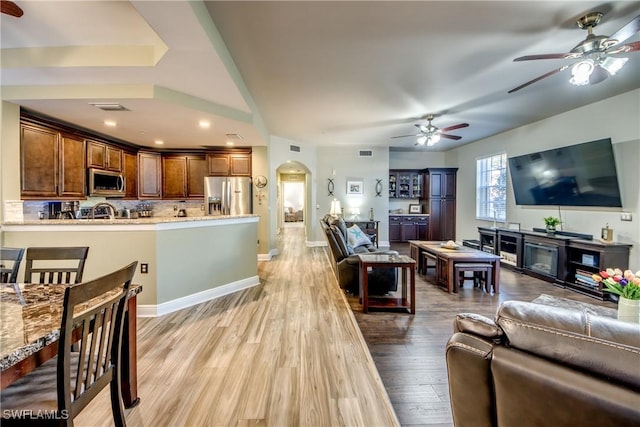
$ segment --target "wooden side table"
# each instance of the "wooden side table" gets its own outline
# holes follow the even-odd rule
[[[360,261],[360,296],[362,303],[364,313],[368,313],[369,308],[394,309],[407,309],[411,314],[415,314],[415,271],[416,261],[410,257],[405,255],[394,255],[370,253],[368,254],[358,254]],[[380,296],[370,297],[368,293],[368,270],[375,267],[386,268],[397,268],[401,278],[401,294],[400,298],[391,296],[392,297]]]

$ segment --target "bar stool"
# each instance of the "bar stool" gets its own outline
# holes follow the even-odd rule
[[[456,263],[454,266],[454,270],[455,278],[460,280],[454,280],[454,289],[453,291],[457,293],[462,285],[465,279],[464,273],[468,271],[473,272],[473,277],[474,285],[484,285],[484,290],[487,292],[495,291],[495,287],[492,280],[493,272],[493,266],[488,263]]]

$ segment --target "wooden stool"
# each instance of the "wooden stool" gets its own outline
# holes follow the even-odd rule
[[[473,272],[474,286],[478,282],[481,286],[483,283],[485,292],[495,291],[492,280],[493,272],[493,268],[491,264],[485,263],[456,263],[454,266],[454,270],[455,278],[460,280],[454,280],[454,288],[453,290],[456,294],[465,279],[464,272],[469,271]]]
[[[427,273],[427,269],[430,268],[436,269],[437,267],[437,257],[425,251],[425,252],[422,253],[423,260],[422,261],[422,271],[420,271],[421,274],[425,274]],[[430,261],[434,263],[430,265],[428,262]]]

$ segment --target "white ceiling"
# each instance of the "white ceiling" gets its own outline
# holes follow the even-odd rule
[[[163,139],[165,148],[195,148],[224,145],[230,133],[244,136],[236,145],[249,146],[266,145],[269,133],[299,142],[326,145],[390,146],[394,149],[414,149],[415,138],[390,139],[397,135],[415,134],[415,125],[428,113],[436,114],[435,125],[442,128],[464,122],[471,126],[451,132],[463,138],[458,142],[443,139],[437,146],[420,150],[446,150],[640,87],[640,52],[628,53],[629,61],[619,73],[594,86],[577,87],[569,84],[570,71],[559,73],[510,95],[506,91],[564,64],[567,60],[545,60],[513,63],[513,58],[530,54],[567,52],[586,37],[586,32],[575,27],[575,19],[595,9],[606,14],[594,33],[609,36],[640,13],[640,1],[594,2],[572,1],[446,1],[260,2],[112,1],[16,1],[25,13],[19,20],[2,14],[0,23],[2,99],[80,126],[143,146],[153,146],[154,139]],[[120,103],[130,111],[108,113],[91,106],[91,102]],[[211,121],[211,129],[200,129],[197,125],[202,118]],[[117,120],[117,128],[105,128],[104,119]],[[640,40],[638,33],[626,42]]]

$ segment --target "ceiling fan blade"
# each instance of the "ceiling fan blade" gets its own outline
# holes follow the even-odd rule
[[[446,132],[458,129],[464,128],[469,126],[469,124],[467,123],[462,123],[448,127],[440,129],[441,131],[442,132]]]
[[[22,9],[13,2],[11,1],[6,0],[2,0],[1,2],[0,0],[0,12],[12,16],[19,18],[23,15],[23,13]]]
[[[445,138],[453,140],[458,140],[462,138],[461,136],[452,135],[446,134],[441,133],[440,136],[441,138]]]
[[[397,138],[412,137],[417,137],[423,135],[423,134],[413,134],[409,135],[405,135],[397,136],[390,137],[393,139]]]
[[[617,44],[621,43],[631,37],[635,34],[640,31],[640,14],[634,18],[627,24],[617,31],[617,32],[610,36],[608,40],[615,40]]]
[[[617,45],[605,51],[606,54],[614,54],[631,52],[640,50],[640,42],[634,42],[623,45]]]
[[[573,53],[556,53],[552,54],[547,54],[529,55],[516,58],[513,61],[515,62],[533,60],[548,59],[564,59],[575,58],[577,54]]]
[[[512,93],[530,85],[539,81],[545,78],[562,71],[563,71],[571,66],[569,65],[565,65],[561,67],[560,67],[542,75],[523,84],[515,88],[508,91],[508,93]]]

